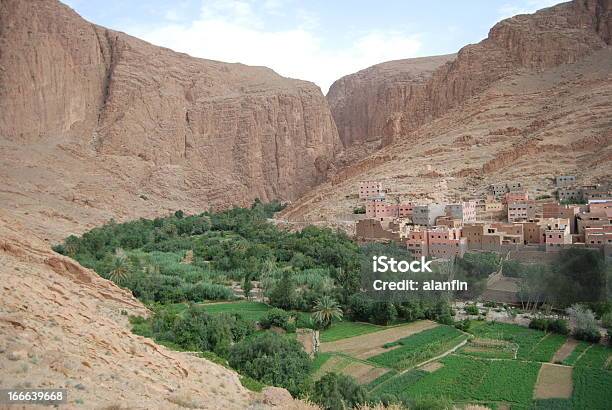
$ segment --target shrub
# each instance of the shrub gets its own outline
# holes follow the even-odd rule
[[[574,337],[579,340],[582,340],[593,343],[597,343],[601,340],[601,335],[597,329],[580,329],[576,328],[574,332]]]
[[[581,305],[576,304],[566,310],[567,312],[576,324],[576,327],[574,331],[574,337],[580,340],[583,340],[594,343],[599,342],[601,336],[599,332],[599,328],[595,319],[595,317],[592,311]]]
[[[548,326],[548,320],[543,318],[534,318],[530,321],[529,326],[529,328],[545,331],[547,330]]]
[[[374,302],[372,306],[370,320],[373,323],[381,325],[387,325],[392,322],[396,320],[397,316],[397,311],[393,303],[389,302]]]
[[[367,394],[365,389],[358,384],[352,377],[346,375],[333,373],[328,373],[315,383],[313,397],[314,402],[318,404],[323,408],[327,410],[342,410],[355,407],[366,402]]]
[[[566,320],[558,319],[554,319],[556,320],[550,320],[548,326],[548,331],[564,335],[566,335],[570,332],[568,324]]]
[[[294,395],[300,395],[303,391],[305,382],[308,377],[311,366],[311,361],[308,355],[304,352],[300,343],[295,340],[268,331],[256,334],[232,346],[229,353],[229,363],[234,368],[262,383],[286,388]]]
[[[479,314],[479,310],[477,306],[475,304],[473,305],[467,305],[465,308],[465,312],[470,315],[477,315]]]
[[[365,214],[366,212],[365,206],[360,206],[362,207],[357,207],[353,209],[353,214]]]
[[[455,322],[454,325],[456,328],[465,332],[466,332],[469,330],[471,323],[472,322],[468,319],[463,319],[465,320]]]
[[[286,330],[288,326],[290,317],[291,317],[290,313],[282,309],[278,308],[274,308],[267,311],[263,317],[263,318],[259,320],[259,324],[263,329],[268,329],[273,326],[282,328]]]

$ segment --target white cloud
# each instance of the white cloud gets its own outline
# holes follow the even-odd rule
[[[509,18],[515,15],[522,14],[528,14],[533,13],[541,9],[552,6],[561,2],[563,0],[525,0],[520,5],[514,4],[505,4],[500,7],[498,11],[501,19]]]
[[[170,13],[166,25],[146,28],[135,27],[126,31],[147,41],[198,57],[223,61],[267,66],[284,76],[313,81],[326,92],[331,83],[342,76],[384,61],[417,56],[421,48],[421,42],[418,34],[386,30],[370,31],[354,35],[351,44],[340,49],[335,49],[317,35],[318,20],[316,15],[299,9],[292,11],[300,23],[294,29],[276,30],[265,27],[267,14],[277,14],[283,12],[281,0],[268,0],[265,7],[255,10],[250,1],[233,0],[206,2],[197,18],[188,23],[183,24],[173,20],[174,15]]]

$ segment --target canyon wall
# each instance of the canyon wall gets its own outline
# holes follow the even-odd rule
[[[146,43],[130,36],[88,23],[69,8],[54,0],[31,2],[8,0],[0,2],[0,122],[0,138],[25,146],[35,143],[69,144],[92,157],[118,156],[131,157],[149,164],[149,168],[177,170],[186,175],[183,179],[198,188],[192,192],[199,202],[210,206],[246,203],[259,196],[262,200],[293,199],[326,178],[327,169],[341,145],[327,102],[317,86],[308,82],[284,78],[265,67],[252,67],[194,58]]]
[[[328,94],[328,99],[341,139],[346,146],[378,139],[385,146],[400,136],[408,134],[424,124],[446,113],[484,90],[495,81],[522,70],[542,70],[563,64],[576,62],[585,56],[610,44],[612,28],[612,0],[576,0],[541,10],[531,15],[520,15],[501,21],[491,29],[487,38],[479,43],[462,48],[456,56],[444,56],[436,58],[401,60],[378,65],[340,79],[333,84]],[[429,69],[417,75],[417,80],[406,79],[405,73],[422,62],[431,62]]]

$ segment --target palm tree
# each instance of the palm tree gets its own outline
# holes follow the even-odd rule
[[[130,273],[130,262],[126,254],[121,248],[116,249],[112,264],[112,268],[108,275],[110,279],[117,284],[120,284],[125,281],[128,277]]]
[[[337,301],[329,296],[323,296],[316,302],[312,316],[315,321],[323,328],[328,328],[331,324],[333,319],[339,319],[343,317],[343,313]]]

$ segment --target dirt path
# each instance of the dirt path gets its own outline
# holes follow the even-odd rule
[[[435,322],[426,320],[403,325],[372,333],[357,336],[332,342],[326,342],[321,344],[320,352],[341,352],[353,357],[360,359],[366,359],[384,352],[389,351],[389,348],[385,349],[383,345],[397,340],[438,326]]]
[[[577,340],[570,338],[568,338],[564,344],[556,351],[551,361],[551,362],[556,363],[562,363],[574,350],[578,344]]]
[[[534,390],[534,399],[568,398],[572,396],[573,385],[572,376],[573,368],[570,367],[558,366],[548,363],[543,363],[536,382]]]

